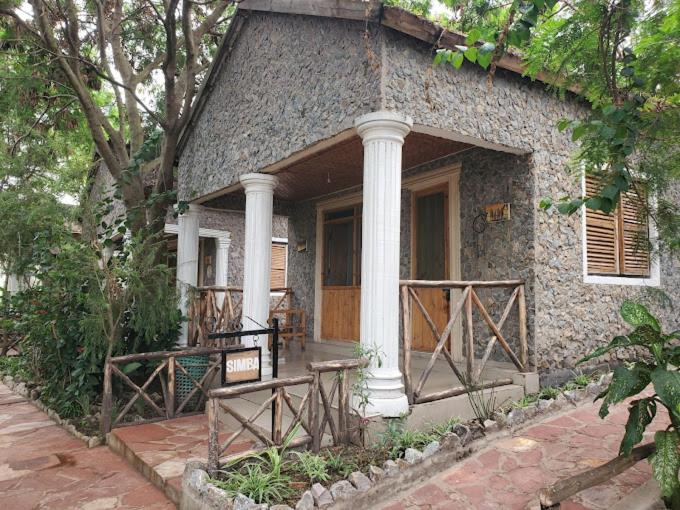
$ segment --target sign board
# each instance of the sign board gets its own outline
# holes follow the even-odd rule
[[[226,386],[241,383],[253,382],[261,380],[261,347],[244,347],[246,348],[231,349],[222,351],[222,386]]]
[[[491,223],[503,221],[506,221],[510,219],[510,203],[496,203],[498,204],[487,205],[484,209],[486,213],[486,222]]]

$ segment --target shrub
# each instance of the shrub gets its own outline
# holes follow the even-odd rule
[[[680,331],[665,334],[656,318],[643,305],[625,300],[620,309],[621,317],[634,328],[629,334],[615,337],[608,345],[599,348],[578,362],[582,363],[598,357],[612,350],[628,348],[641,348],[647,351],[647,356],[626,366],[618,366],[614,371],[611,383],[596,399],[603,399],[599,414],[603,419],[608,415],[610,406],[640,394],[651,382],[655,394],[633,400],[628,407],[629,414],[620,448],[620,454],[630,455],[634,446],[642,441],[644,432],[656,417],[658,405],[666,408],[671,423],[666,429],[655,433],[654,440],[656,451],[649,459],[656,480],[667,503],[675,508],[680,507],[680,483],[678,479],[680,467],[680,373],[677,368],[680,364],[680,347],[676,340],[680,339]]]

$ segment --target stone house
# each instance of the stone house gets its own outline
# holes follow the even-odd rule
[[[316,342],[357,342],[378,347],[383,354],[382,367],[372,369],[368,384],[375,409],[385,415],[398,415],[406,406],[399,358],[400,336],[399,280],[522,281],[526,292],[527,332],[531,368],[543,374],[572,370],[577,359],[622,329],[617,309],[623,298],[644,298],[652,288],[676,297],[680,288],[680,272],[668,261],[637,252],[612,220],[579,213],[569,218],[537,208],[541,197],[581,192],[584,177],[567,173],[566,167],[575,144],[555,127],[559,119],[584,115],[589,105],[572,93],[562,100],[547,90],[546,83],[523,77],[520,59],[508,54],[500,63],[492,88],[487,86],[485,72],[474,66],[432,66],[435,48],[463,44],[463,37],[404,11],[375,1],[323,0],[314,3],[279,0],[243,0],[240,4],[197,100],[192,119],[181,140],[178,160],[180,196],[198,210],[245,212],[243,265],[243,316],[266,321],[272,231],[281,216],[287,217],[288,285],[293,288],[297,305],[306,310],[310,337]],[[456,300],[450,293],[437,289],[420,294],[437,322],[444,324]],[[508,289],[480,290],[479,295],[496,322],[500,315]],[[451,351],[458,360],[467,355],[459,325],[451,334]],[[414,350],[433,351],[436,342],[414,334]],[[654,243],[653,227],[642,220],[634,228],[646,231]],[[671,326],[678,318],[662,312],[662,319]],[[514,310],[508,317],[508,325],[521,320]],[[495,348],[491,358],[503,357]]]

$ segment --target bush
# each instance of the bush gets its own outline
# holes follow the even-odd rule
[[[70,231],[63,229],[57,235],[53,232],[40,234],[34,239],[33,277],[35,284],[11,298],[11,308],[16,318],[12,327],[22,335],[21,349],[25,364],[25,374],[43,387],[42,400],[64,417],[76,417],[91,413],[93,405],[101,399],[104,363],[106,356],[167,349],[175,345],[180,320],[173,274],[167,266],[157,262],[157,255],[163,244],[154,236],[133,238],[106,266],[100,262],[104,241],[96,240],[89,243],[73,237]]]

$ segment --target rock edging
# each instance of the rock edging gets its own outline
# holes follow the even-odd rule
[[[38,387],[28,388],[29,382],[24,381],[9,375],[5,375],[1,380],[10,390],[31,402],[62,428],[81,441],[89,448],[94,448],[104,443],[100,436],[89,436],[81,433],[69,419],[64,419],[59,416],[57,412],[45,405],[40,399],[40,391]]]
[[[367,473],[353,472],[347,479],[335,483],[328,488],[319,483],[313,484],[301,497],[294,509],[287,505],[274,505],[258,504],[243,494],[231,499],[226,492],[210,483],[205,464],[194,461],[187,463],[183,478],[183,487],[180,510],[314,510],[320,508],[335,510],[355,510],[359,508],[369,508],[380,503],[387,494],[395,494],[425,480],[432,475],[484,448],[498,439],[510,436],[518,429],[531,424],[530,420],[538,416],[545,417],[560,413],[566,406],[573,407],[585,401],[591,401],[605,389],[611,380],[611,374],[605,374],[596,382],[592,382],[585,388],[562,391],[553,399],[540,399],[527,406],[512,408],[507,414],[498,412],[493,420],[486,420],[484,424],[484,434],[480,436],[472,428],[462,424],[457,425],[452,432],[445,433],[439,441],[432,441],[421,451],[414,448],[406,448],[403,458],[385,461],[382,467],[370,465]]]

